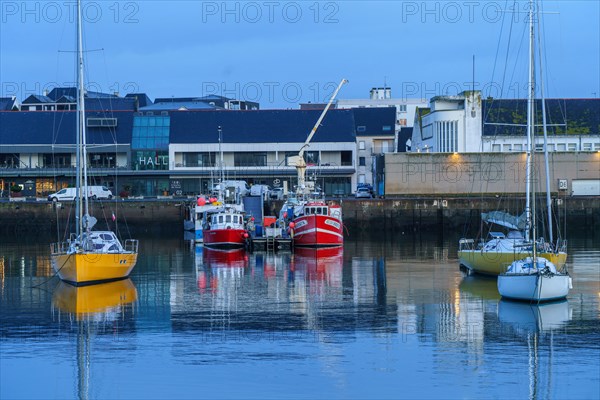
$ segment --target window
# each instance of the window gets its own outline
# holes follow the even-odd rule
[[[513,151],[520,152],[523,150],[523,145],[521,144],[514,144],[513,147]]]
[[[62,168],[71,167],[71,153],[47,153],[42,155],[43,165],[45,167],[58,168]]]
[[[568,148],[568,151],[577,151],[577,144],[575,143],[569,143],[567,144]]]
[[[585,151],[592,151],[592,143],[586,142],[587,143],[583,143],[582,150]]]
[[[87,118],[87,126],[90,127],[116,127],[117,125],[117,119],[115,118]]]
[[[364,174],[359,174],[358,177],[358,183],[362,184],[366,183],[366,175]]]
[[[503,147],[503,152],[510,152],[512,149],[512,145],[510,144],[504,144]]]
[[[365,145],[365,141],[359,141],[359,150],[365,150],[366,146]]]
[[[183,167],[214,167],[215,165],[216,153],[196,152],[191,152],[182,154],[183,162]]]
[[[359,157],[359,166],[366,166],[366,158],[364,157]]]
[[[501,151],[501,147],[500,144],[493,144],[492,146],[492,150],[490,151],[495,152],[499,152]]]
[[[392,129],[393,128],[389,125],[386,125],[382,126],[382,131],[387,132],[391,131]]]
[[[253,153],[247,152],[245,153],[234,153],[234,166],[252,166],[254,167],[259,166],[267,166],[267,152]]]
[[[304,153],[304,155],[305,161],[307,165],[319,165],[319,152],[317,151],[308,151]]]
[[[407,106],[405,105],[398,105],[398,111],[401,112],[406,112],[407,110]]]
[[[341,165],[344,166],[351,166],[353,165],[352,158],[352,151],[342,151],[340,152],[341,160]]]
[[[365,132],[366,130],[366,126],[357,126],[356,131],[359,132]]]
[[[557,151],[566,151],[566,144],[564,143],[561,143],[557,144]]]
[[[132,149],[168,149],[169,140],[170,120],[170,116],[134,116],[134,122],[132,134]]]

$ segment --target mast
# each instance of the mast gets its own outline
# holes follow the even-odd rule
[[[88,232],[90,228],[89,221],[89,210],[87,164],[86,132],[85,107],[84,73],[83,45],[82,32],[82,20],[81,1],[78,0],[78,34],[79,72],[79,90],[80,115],[81,153],[81,157],[80,162],[83,167],[83,187],[81,193],[85,202],[84,215],[86,217],[83,223],[83,228]]]
[[[533,226],[533,236],[535,239],[535,223],[532,223],[532,212],[531,207],[532,201],[531,197],[532,177],[533,149],[534,129],[533,115],[534,113],[534,96],[535,88],[534,84],[535,80],[534,69],[534,31],[533,0],[529,0],[529,29],[530,33],[529,42],[529,68],[528,91],[527,127],[527,145],[526,168],[526,206],[525,210],[527,221],[526,220],[525,238],[528,242],[530,239],[531,231]],[[534,248],[534,259],[535,257],[535,245]]]
[[[77,70],[77,101],[76,124],[76,191],[77,195],[76,208],[76,236],[79,237],[83,230],[83,222],[82,201],[83,197],[82,190],[82,172],[80,167],[82,160],[82,140],[83,124],[85,120],[83,98],[83,56],[82,33],[82,25],[81,4],[79,0],[77,2],[77,54],[76,58]]]
[[[538,56],[540,61],[539,69],[540,83],[540,94],[542,106],[542,118],[544,141],[544,156],[545,168],[546,190],[546,202],[548,225],[549,243],[554,244],[553,235],[552,213],[551,202],[550,173],[549,167],[548,146],[546,111],[543,72],[542,65],[542,61],[541,28],[541,22],[539,19],[538,24],[538,48],[539,52]]]
[[[219,186],[219,201],[225,202],[224,201],[224,197],[223,199],[224,191],[224,183],[225,185],[224,176],[224,161],[222,147],[222,127],[218,125],[218,139],[220,159],[220,178],[221,182]]]

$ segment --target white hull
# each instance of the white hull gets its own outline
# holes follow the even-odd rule
[[[498,276],[497,284],[500,295],[504,298],[519,300],[540,302],[564,299],[568,294],[570,286],[570,276],[567,274],[554,274],[548,275],[536,273],[530,274],[503,274]]]

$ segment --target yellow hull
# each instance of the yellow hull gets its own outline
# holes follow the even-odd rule
[[[458,252],[459,262],[467,268],[478,273],[492,275],[498,275],[505,272],[512,262],[531,256],[530,252],[526,251],[522,252],[491,252],[493,251],[484,252],[480,250],[463,250]],[[554,263],[560,271],[566,262],[567,254],[563,252],[557,254],[553,253],[546,253],[542,252],[537,255],[543,257]]]
[[[115,307],[133,302],[137,299],[137,291],[131,279],[126,279],[115,282],[79,287],[74,286],[61,282],[54,292],[53,299],[54,305],[63,311],[76,314],[85,314],[103,312]]]
[[[52,266],[62,280],[77,285],[82,285],[102,282],[127,278],[137,262],[137,253],[81,253],[69,254],[61,253],[51,255]]]

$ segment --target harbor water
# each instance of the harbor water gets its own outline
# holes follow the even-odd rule
[[[574,286],[566,301],[539,306],[500,300],[495,279],[468,275],[459,269],[457,255],[458,235],[449,234],[348,237],[342,250],[313,250],[247,253],[210,251],[185,240],[182,233],[152,233],[140,238],[140,256],[130,280],[79,288],[60,283],[53,275],[48,253],[52,237],[4,236],[0,238],[0,399],[27,398],[148,398],[496,398],[571,399],[600,398],[600,238],[592,232],[570,234],[568,263]]]

